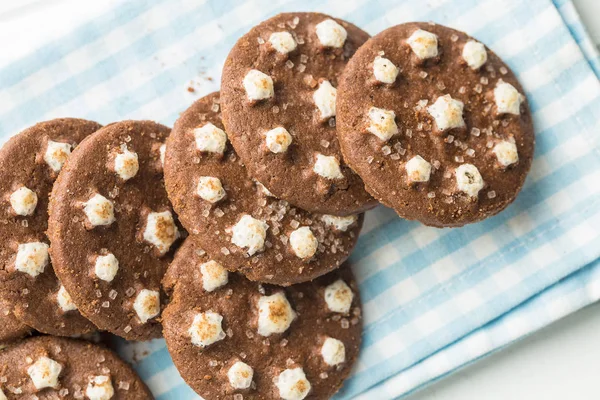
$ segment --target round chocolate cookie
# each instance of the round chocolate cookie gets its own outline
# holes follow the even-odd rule
[[[61,172],[55,184],[49,208],[50,216],[48,234],[51,241],[50,251],[57,275],[70,293],[81,312],[100,328],[130,340],[146,340],[161,336],[161,327],[158,319],[161,308],[160,282],[172,257],[172,246],[180,235],[165,191],[161,159],[161,147],[170,132],[169,128],[150,121],[125,121],[106,126],[82,142],[73,153]]]
[[[102,127],[97,123],[79,119],[57,119],[36,124],[10,139],[0,150],[0,191],[2,198],[0,233],[0,294],[14,306],[14,315],[23,323],[41,332],[62,336],[69,336],[87,333],[95,329],[92,323],[82,316],[72,302],[70,296],[58,280],[48,257],[48,241],[47,237],[49,196],[56,178],[71,151],[86,137]]]
[[[165,288],[172,293],[171,301],[163,313],[164,335],[174,363],[184,379],[198,394],[208,399],[230,399],[247,398],[264,400],[271,399],[325,399],[337,392],[350,372],[359,352],[362,322],[359,294],[351,269],[347,266],[311,282],[284,288],[254,283],[235,273],[228,273],[199,249],[191,236],[181,247],[168,271],[164,281]]]
[[[229,270],[243,272],[249,279],[285,286],[314,279],[338,267],[346,259],[357,240],[363,219],[362,214],[343,217],[314,214],[292,207],[285,201],[276,199],[259,183],[250,178],[242,162],[228,142],[223,127],[219,110],[219,93],[214,93],[197,101],[179,117],[168,140],[165,158],[165,180],[168,193],[174,208],[186,229],[195,235],[198,243],[217,261]],[[200,151],[210,146],[211,151]]]
[[[22,338],[31,333],[31,328],[22,323],[14,316],[13,309],[13,304],[5,298],[0,297],[0,350],[5,346],[13,342]]]
[[[83,341],[47,336],[41,336],[22,341],[18,344],[0,352],[0,398],[9,400],[18,399],[38,399],[43,400],[58,399],[121,400],[147,400],[153,398],[152,394],[131,367],[106,348]]]
[[[390,28],[375,36],[359,49],[348,64],[340,80],[337,107],[337,130],[344,158],[364,180],[367,188],[375,198],[394,209],[401,217],[418,220],[427,225],[442,227],[460,226],[484,219],[499,212],[514,200],[524,182],[532,161],[535,141],[531,114],[521,87],[515,76],[496,54],[464,33],[432,23],[409,23]]]
[[[339,76],[355,50],[368,39],[369,35],[350,23],[318,13],[283,13],[263,22],[239,39],[226,60],[222,75],[222,94],[223,118],[230,140],[251,174],[276,196],[308,211],[342,216],[358,213],[377,205],[365,190],[363,182],[343,161],[335,129],[336,91]]]

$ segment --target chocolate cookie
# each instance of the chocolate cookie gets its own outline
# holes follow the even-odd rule
[[[217,261],[229,270],[244,273],[249,279],[287,286],[291,284],[311,280],[336,268],[347,258],[357,239],[363,220],[363,215],[342,217],[314,214],[292,207],[285,201],[276,199],[260,184],[250,178],[242,162],[228,142],[223,127],[219,110],[219,93],[214,93],[197,101],[179,117],[168,140],[165,158],[165,178],[167,190],[174,208],[187,230],[195,235],[199,244]]]
[[[154,398],[146,386],[129,365],[108,349],[84,341],[46,336],[41,336],[25,340],[0,353],[0,399],[35,399],[46,400],[62,398],[68,399],[111,400],[125,399],[130,400],[146,400]]]
[[[149,121],[125,121],[106,126],[82,142],[73,153],[60,174],[55,184],[50,204],[50,220],[48,234],[51,241],[50,253],[58,276],[72,296],[74,302],[84,314],[100,328],[131,340],[145,340],[161,336],[161,327],[157,318],[160,314],[160,282],[172,257],[172,247],[179,235],[164,186],[160,150],[170,130],[166,127]]]
[[[31,333],[31,328],[22,323],[14,316],[13,309],[13,304],[5,298],[0,297],[0,350],[7,345],[17,340],[22,338]]]
[[[344,216],[365,211],[376,204],[365,190],[363,182],[343,161],[336,135],[335,120],[336,88],[339,76],[355,50],[368,39],[369,35],[350,23],[318,13],[283,13],[263,22],[239,39],[226,60],[222,75],[222,94],[223,118],[230,140],[251,174],[276,196],[308,211]]]
[[[359,352],[362,322],[359,294],[350,268],[346,266],[314,281],[285,288],[254,283],[235,273],[228,273],[201,251],[191,237],[181,246],[164,279],[165,289],[172,292],[172,300],[163,313],[164,333],[168,348],[175,364],[185,381],[200,395],[208,399],[325,399],[337,392],[350,372]]]
[[[466,34],[443,26],[425,23],[408,23],[387,29],[371,39],[358,50],[345,69],[338,88],[337,117],[338,134],[344,158],[364,180],[367,188],[374,197],[394,209],[401,217],[418,220],[425,224],[438,227],[460,226],[484,219],[501,211],[514,200],[524,182],[532,161],[535,141],[531,114],[522,88],[515,76],[496,54]]]
[[[101,127],[98,123],[79,119],[57,119],[36,124],[10,139],[0,150],[0,191],[2,198],[0,233],[0,295],[14,305],[14,314],[21,322],[42,332],[62,336],[70,336],[91,332],[95,327],[77,311],[68,294],[57,278],[48,258],[48,241],[46,234],[48,223],[48,203],[53,184],[64,162],[78,143]]]

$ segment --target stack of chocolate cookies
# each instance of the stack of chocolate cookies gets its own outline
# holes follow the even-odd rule
[[[325,399],[341,388],[359,354],[362,316],[358,286],[346,261],[358,239],[365,212],[380,202],[393,208],[402,217],[438,227],[455,227],[485,219],[508,206],[521,189],[533,157],[534,139],[531,116],[521,87],[506,65],[490,50],[464,33],[430,23],[407,23],[388,29],[373,38],[349,22],[318,13],[285,13],[263,22],[244,35],[231,50],[223,69],[221,91],[199,99],[180,115],[172,130],[151,121],[123,121],[102,127],[94,122],[70,119],[43,122],[14,137],[0,152],[4,201],[0,231],[2,237],[0,342],[11,347],[0,355],[19,367],[9,373],[0,369],[0,399],[26,394],[75,393],[90,399],[150,398],[147,388],[127,367],[95,348],[94,352],[110,364],[96,371],[96,364],[77,356],[92,345],[55,337],[81,335],[100,329],[132,341],[164,337],[174,362],[186,382],[205,399]],[[17,341],[34,330],[49,336]]]
[[[147,272],[138,273],[144,277],[132,284],[137,290],[128,297],[123,287],[143,266],[134,262],[133,255],[137,257],[136,238],[127,236],[126,230],[135,231],[136,226],[111,228],[116,217],[137,225],[139,209],[128,211],[129,200],[150,205],[154,201],[167,205],[168,201],[164,188],[153,183],[155,177],[147,175],[129,188],[123,187],[126,171],[144,174],[148,160],[144,150],[151,142],[137,138],[137,129],[145,129],[149,133],[165,135],[169,130],[152,123],[119,123],[103,128],[95,122],[76,119],[58,119],[40,123],[13,137],[0,151],[1,186],[4,200],[0,229],[2,237],[0,279],[0,347],[5,349],[0,352],[0,399],[44,399],[57,398],[101,400],[108,399],[150,399],[152,395],[144,383],[131,368],[112,351],[83,339],[99,329],[120,333],[116,324],[132,316],[125,303],[136,301],[133,308],[141,310],[153,306],[143,298],[144,289],[137,289],[154,278],[155,290],[160,290],[160,281],[168,261],[147,257]],[[112,147],[116,129],[134,138],[139,156],[124,158],[125,147]],[[158,323],[143,325],[132,323],[141,338],[158,337],[161,331]],[[131,268],[109,263],[107,248],[119,248],[122,262],[130,262],[124,254],[132,254]],[[114,184],[122,189],[119,200],[125,209],[117,211],[110,199]],[[114,153],[117,161],[109,162],[105,155]],[[35,337],[23,339],[33,333]]]
[[[364,217],[362,212],[378,204],[365,190],[362,180],[344,163],[336,133],[335,116],[335,87],[350,57],[369,37],[354,25],[319,13],[281,14],[256,26],[238,41],[224,64],[221,93],[213,93],[199,100],[180,115],[167,141],[164,170],[167,192],[180,221],[190,235],[176,255],[164,281],[171,300],[163,314],[164,336],[175,364],[186,382],[205,399],[327,399],[339,390],[357,358],[361,339],[362,315],[357,284],[348,265],[343,265],[357,241]]]
[[[493,52],[463,33],[432,24],[412,23],[392,28],[371,39],[353,24],[321,14],[291,12],[264,21],[237,41],[223,67],[221,91],[202,98],[181,114],[167,142],[164,170],[167,191],[177,216],[190,235],[168,272],[164,285],[172,298],[163,315],[164,334],[176,366],[190,386],[206,398],[242,398],[281,399],[328,398],[338,390],[355,359],[360,341],[360,307],[355,283],[347,267],[341,266],[355,243],[366,210],[381,202],[394,208],[400,216],[438,227],[459,226],[486,218],[505,208],[519,192],[531,163],[533,148],[531,117],[515,77]]]

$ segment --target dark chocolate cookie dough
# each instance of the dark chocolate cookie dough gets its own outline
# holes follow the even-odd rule
[[[13,309],[13,304],[5,298],[0,297],[0,350],[4,347],[22,338],[31,333],[31,328],[22,323],[14,316]]]
[[[358,213],[374,206],[375,202],[367,193],[361,180],[342,159],[335,127],[335,91],[339,76],[355,50],[369,38],[368,34],[348,22],[317,13],[283,13],[263,22],[239,39],[226,60],[222,76],[222,100],[224,123],[233,146],[246,165],[251,175],[267,187],[274,195],[308,211],[337,215],[346,215]]]
[[[362,322],[359,294],[351,270],[347,265],[310,283],[299,284],[284,288],[254,283],[235,273],[229,273],[215,266],[210,258],[197,247],[191,235],[179,250],[165,277],[164,284],[172,299],[163,314],[164,333],[173,361],[184,379],[197,393],[207,399],[244,399],[268,400],[291,399],[327,399],[337,392],[350,372],[359,352]]]
[[[443,26],[430,23],[408,23],[387,29],[366,42],[348,63],[339,84],[337,107],[337,130],[344,158],[363,179],[367,188],[374,197],[396,210],[401,217],[418,220],[428,225],[443,227],[459,226],[484,219],[501,211],[514,200],[524,182],[532,161],[534,148],[534,134],[531,114],[521,86],[514,75],[495,53],[466,34]]]
[[[130,366],[121,360],[110,350],[84,341],[46,336],[41,336],[25,340],[0,352],[0,398],[9,400],[24,399],[49,400],[53,399],[120,400],[148,400],[153,398],[152,394]]]
[[[161,327],[159,321],[161,306],[160,283],[172,255],[172,248],[179,235],[164,186],[161,158],[161,148],[170,131],[167,127],[148,121],[125,121],[106,126],[82,142],[73,153],[60,174],[55,184],[50,205],[50,220],[48,234],[51,241],[50,253],[58,276],[72,296],[74,302],[84,314],[100,328],[131,340],[145,340],[161,336]]]
[[[13,137],[0,149],[0,189],[2,205],[0,212],[0,295],[14,306],[14,314],[21,322],[42,332],[55,335],[68,336],[83,334],[95,329],[92,323],[82,316],[72,302],[69,295],[58,280],[48,257],[48,241],[46,234],[48,223],[48,203],[53,184],[63,164],[77,144],[101,127],[98,123],[79,119],[56,119],[36,124]]]
[[[168,140],[165,158],[165,178],[168,194],[182,223],[209,255],[229,270],[241,272],[252,280],[282,285],[288,285],[311,280],[336,268],[345,261],[357,240],[363,219],[362,215],[340,217],[310,213],[291,206],[285,201],[276,199],[261,185],[248,176],[246,169],[227,140],[221,120],[218,93],[214,93],[197,101],[179,117]]]

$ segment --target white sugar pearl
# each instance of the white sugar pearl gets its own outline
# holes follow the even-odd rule
[[[324,297],[327,305],[330,311],[338,313],[347,314],[350,310],[354,296],[354,295],[350,287],[342,280],[338,278],[338,280],[329,285],[325,288]]]
[[[373,66],[374,78],[380,82],[389,84],[394,83],[397,77],[399,70],[389,59],[377,56],[374,61]]]
[[[289,242],[291,247],[293,251],[296,256],[302,259],[307,259],[313,257],[317,250],[318,246],[318,241],[313,233],[309,227],[300,227],[292,232],[290,235]]]
[[[51,169],[55,172],[59,172],[64,164],[71,153],[72,146],[68,143],[55,142],[48,139],[47,147],[46,151],[44,155],[44,160]]]
[[[474,165],[470,164],[462,164],[457,168],[455,172],[457,184],[457,189],[465,193],[471,197],[477,197],[479,192],[484,186],[484,182],[482,177],[478,169]]]
[[[94,268],[95,274],[98,278],[107,282],[112,282],[118,271],[119,267],[119,263],[116,257],[111,253],[99,256],[96,257]]]
[[[139,166],[138,155],[124,147],[120,153],[116,155],[114,162],[114,167],[115,171],[120,178],[126,181],[132,178],[137,174],[139,170]]]
[[[316,25],[316,33],[319,40],[322,45],[328,47],[341,48],[344,44],[347,38],[347,32],[344,27],[332,19],[328,19],[323,21]]]
[[[493,149],[493,153],[495,154],[500,165],[506,167],[517,162],[519,158],[517,148],[515,143],[511,141],[502,141],[495,145]]]
[[[188,330],[192,344],[199,347],[204,348],[224,339],[226,335],[222,328],[222,322],[223,318],[220,314],[210,311],[196,314],[192,323],[192,324]]]
[[[330,215],[322,215],[321,219],[326,225],[331,226],[338,231],[347,231],[349,227],[350,227],[357,222],[358,218],[356,215],[353,215],[342,217]]]
[[[509,114],[520,115],[520,106],[524,98],[517,90],[514,86],[502,80],[499,80],[494,90],[494,97],[498,114]]]
[[[33,214],[37,206],[38,200],[36,193],[30,189],[24,186],[22,186],[10,195],[10,203],[13,210],[17,215],[24,216],[29,216]]]
[[[487,53],[484,45],[474,40],[470,40],[463,46],[462,56],[465,61],[469,66],[471,68],[475,70],[479,69],[482,65],[486,63],[487,59]]]
[[[89,400],[110,400],[114,395],[114,389],[109,376],[105,375],[99,375],[91,378],[86,389],[86,395]]]
[[[88,220],[93,227],[98,226],[104,226],[112,224],[115,220],[113,203],[105,197],[97,193],[86,202],[84,206],[84,211]]]
[[[144,240],[145,240],[156,247],[161,255],[167,254],[172,244],[176,241],[179,236],[179,232],[172,215],[170,211],[165,211],[163,212],[152,212],[148,215],[145,229],[143,235]]]
[[[409,45],[418,58],[422,59],[426,59],[438,56],[438,43],[437,36],[430,32],[420,29],[418,29],[409,37],[407,41]]]
[[[326,156],[317,152],[315,163],[313,167],[313,171],[319,175],[325,178],[330,179],[340,179],[344,178],[343,174],[342,174],[338,160],[333,156]]]
[[[272,47],[278,52],[282,54],[286,54],[296,49],[297,45],[292,35],[288,32],[274,32],[269,36],[269,41]]]
[[[323,120],[327,119],[336,115],[336,104],[337,90],[333,87],[329,81],[326,80],[321,83],[319,87],[313,94],[313,100],[319,111],[321,119]]]
[[[383,141],[386,142],[399,132],[395,119],[395,113],[391,110],[387,110],[375,107],[371,107],[368,114],[369,120],[369,125],[366,130],[376,136]]]
[[[279,396],[284,400],[303,400],[309,393],[311,389],[311,384],[307,379],[303,369],[298,367],[293,369],[287,369],[280,373],[275,380],[275,384],[279,391]]]
[[[210,152],[219,154],[223,154],[225,150],[227,141],[226,133],[221,129],[209,122],[202,126],[193,130],[193,132],[195,139],[196,147],[199,151],[206,152]]]
[[[15,261],[15,270],[31,275],[30,276],[35,277],[44,272],[45,268],[48,264],[49,260],[48,251],[49,246],[45,243],[39,242],[32,242],[26,243],[19,244]]]
[[[232,243],[242,248],[247,248],[248,255],[252,256],[252,255],[263,250],[268,226],[264,221],[256,219],[247,214],[242,216],[238,222],[232,227]]]
[[[413,157],[407,162],[405,166],[407,174],[409,181],[414,182],[425,182],[429,181],[431,172],[431,164],[422,158],[422,157],[418,155]]]
[[[246,74],[243,80],[243,85],[245,89],[247,97],[250,101],[255,101],[272,98],[274,95],[273,81],[271,77],[258,70],[253,69]]]
[[[429,114],[434,118],[436,126],[440,131],[444,131],[450,129],[464,127],[465,123],[462,115],[463,113],[464,104],[459,100],[454,99],[449,95],[445,95],[437,98],[435,103],[428,107]]]
[[[219,263],[215,261],[211,260],[207,262],[200,265],[202,276],[203,288],[208,292],[214,291],[214,290],[227,284],[228,282],[228,271]]]
[[[297,316],[283,292],[278,292],[269,296],[261,296],[258,302],[258,333],[262,336],[268,337],[273,334],[282,333],[286,331]]]
[[[67,312],[77,310],[77,308],[73,302],[71,297],[64,287],[64,286],[61,285],[57,294],[57,301],[59,305],[59,306],[63,312]]]
[[[265,135],[266,145],[269,150],[273,153],[281,153],[286,152],[289,146],[292,142],[292,137],[286,129],[282,127],[278,127],[268,131]]]
[[[329,337],[325,339],[325,340],[323,345],[321,349],[321,354],[325,363],[330,366],[335,366],[344,363],[346,358],[345,355],[345,347],[343,343],[339,340]]]
[[[226,193],[219,178],[207,176],[203,176],[199,178],[197,189],[197,194],[203,199],[211,203],[216,203],[223,199],[226,195]]]
[[[45,356],[43,356],[35,360],[37,361],[26,370],[31,379],[36,389],[41,390],[47,388],[56,388],[59,384],[58,380],[62,369],[62,365],[55,361]]]
[[[250,387],[252,383],[253,375],[254,371],[249,365],[241,361],[237,361],[227,372],[229,382],[232,388],[237,389],[246,389]]]
[[[156,317],[160,314],[160,295],[158,291],[155,291],[146,289],[142,289],[136,297],[133,307],[138,317],[143,324],[152,319]]]
[[[166,150],[166,144],[162,144],[159,148],[159,154],[161,165],[164,166]]]

